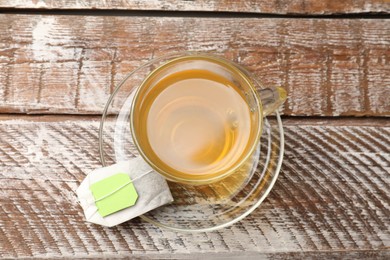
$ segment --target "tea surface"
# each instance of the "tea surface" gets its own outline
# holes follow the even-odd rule
[[[157,82],[145,96],[137,119],[140,124],[138,139],[144,144],[145,153],[152,157],[151,159],[172,168],[175,175],[186,174],[196,175],[213,173],[230,170],[246,150],[249,141],[251,130],[251,121],[249,107],[238,88],[230,81],[212,72],[205,70],[184,70],[170,75]],[[157,165],[163,169],[164,165]]]

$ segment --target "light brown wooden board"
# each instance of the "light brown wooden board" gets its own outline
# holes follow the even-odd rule
[[[342,126],[338,121],[334,126],[330,120],[327,125],[311,124],[309,119],[296,124],[289,120],[285,127],[285,159],[276,185],[264,203],[248,217],[231,227],[216,232],[192,234],[177,233],[161,229],[137,219],[113,228],[104,228],[85,222],[82,211],[76,201],[75,191],[80,182],[88,172],[100,166],[97,144],[99,122],[95,120],[51,117],[22,118],[9,116],[0,120],[0,257],[104,257],[134,256],[155,258],[172,257],[178,258],[196,257],[271,257],[276,259],[309,257],[323,259],[346,257],[350,259],[384,258],[389,257],[390,243],[390,192],[390,127],[387,120],[381,128],[375,122],[372,126],[355,121],[354,126]]]
[[[54,1],[44,0],[15,0],[11,1],[5,0],[0,0],[0,7],[7,8],[62,9],[108,9],[131,10],[159,10],[182,11],[208,11],[241,12],[260,13],[283,14],[332,14],[347,13],[390,12],[389,0],[347,0],[343,1],[325,0],[321,1],[313,0],[272,0],[268,1],[256,0],[224,0],[220,1],[216,0],[153,0],[149,1],[127,0],[113,0],[105,1],[83,0],[58,0]]]
[[[1,14],[0,22],[0,113],[49,113],[100,114],[109,95],[120,80],[128,73],[151,58],[178,51],[206,51],[223,55],[245,66],[267,85],[282,85],[289,91],[289,98],[284,107],[283,113],[287,115],[318,116],[354,116],[358,115],[377,116],[390,116],[390,20],[376,19],[286,19],[165,17],[63,16]]]

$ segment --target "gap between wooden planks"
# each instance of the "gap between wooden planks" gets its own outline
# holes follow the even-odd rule
[[[387,118],[381,117],[307,117],[285,116],[281,116],[283,124],[292,125],[304,125],[321,126],[325,125],[340,126],[362,126],[385,127],[390,127],[390,122]],[[14,120],[20,122],[28,122],[32,121],[41,122],[50,122],[83,121],[100,122],[102,115],[93,115],[75,114],[71,115],[67,114],[35,114],[31,115],[17,114],[9,114],[5,113],[0,115],[0,121],[10,121]],[[276,120],[274,115],[271,115],[266,118],[272,120]],[[107,118],[112,118],[112,116],[107,116]]]
[[[306,116],[390,116],[390,20],[380,19],[288,19],[168,17],[135,17],[2,14],[0,20],[0,113],[55,114],[59,113],[78,114],[100,114],[110,94],[121,79],[128,73],[151,58],[178,51],[205,51],[222,55],[245,66],[267,85],[282,85],[289,91],[289,98],[283,109],[284,115]]]
[[[355,125],[341,125],[339,120],[328,120],[326,126],[315,120],[285,120],[285,158],[279,178],[273,190],[261,207],[236,225],[216,232],[193,234],[176,233],[161,229],[137,219],[114,228],[103,228],[85,222],[74,192],[80,182],[89,171],[100,166],[97,144],[99,122],[98,117],[86,118],[71,116],[45,116],[19,117],[12,115],[0,117],[0,235],[0,256],[5,258],[14,257],[115,257],[133,256],[158,258],[170,256],[185,258],[188,254],[227,256],[243,255],[286,258],[291,257],[317,257],[321,258],[340,257],[360,258],[389,256],[390,220],[389,190],[390,186],[390,127],[384,119],[370,119],[370,125],[366,125],[366,120],[351,119]]]
[[[82,0],[58,0],[54,1],[42,0],[38,1],[34,0],[15,0],[11,1],[5,0],[0,0],[0,8],[11,8],[22,9],[26,8],[41,9],[90,9],[143,10],[186,11],[229,12],[265,13],[276,14],[329,14],[352,13],[362,13],[377,12],[390,13],[389,0],[348,0],[340,1],[324,0],[320,1],[314,0],[284,0],[280,1],[274,0],[267,1],[255,0],[199,0],[195,1],[181,0],[163,0],[145,1],[129,0],[125,1],[117,0],[104,1]]]

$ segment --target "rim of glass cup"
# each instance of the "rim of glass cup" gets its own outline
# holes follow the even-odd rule
[[[282,123],[279,112],[275,111],[277,121],[280,135],[279,156],[274,175],[269,185],[264,193],[259,200],[241,215],[225,223],[211,227],[191,229],[172,227],[149,218],[142,214],[140,218],[159,227],[167,228],[174,231],[189,232],[204,232],[217,230],[231,225],[243,219],[255,210],[264,200],[266,198],[273,187],[276,181],[280,171],[284,154],[284,133]],[[126,75],[122,80],[115,88],[113,92],[110,96],[104,108],[99,128],[99,152],[102,165],[106,168],[107,164],[105,160],[103,147],[104,143],[103,138],[104,124],[107,117],[107,113],[112,102],[120,88],[127,80],[129,78],[140,70],[156,62],[161,61],[170,57],[180,57],[186,55],[201,55],[210,56],[225,62],[225,59],[208,53],[188,52],[180,52],[182,53],[177,53],[165,55],[153,59],[145,63]],[[258,145],[263,128],[263,117],[261,113],[259,113],[261,120],[261,124],[259,128],[259,131],[256,137],[255,144],[246,157],[237,166],[241,166],[244,161],[253,153],[252,149],[256,149],[257,145]],[[244,78],[249,80],[249,85],[252,91],[254,92],[261,111],[262,113],[262,106],[259,95],[252,83],[243,72],[240,72]],[[254,79],[262,88],[263,86],[260,82]],[[136,146],[141,155],[142,153],[137,144]],[[171,60],[167,60],[168,63]],[[228,175],[224,175],[225,178]],[[227,62],[231,61],[226,60]]]
[[[195,185],[200,184],[208,184],[217,181],[226,177],[237,171],[250,157],[256,149],[260,139],[263,127],[263,109],[260,97],[251,79],[244,73],[243,68],[228,60],[211,54],[203,53],[178,53],[173,56],[175,58],[169,59],[169,56],[164,57],[165,62],[149,73],[136,90],[131,107],[131,111],[134,111],[135,104],[139,98],[139,94],[146,82],[152,77],[167,67],[176,62],[191,60],[191,58],[196,58],[215,63],[237,74],[241,78],[242,78],[254,96],[256,105],[259,111],[258,114],[259,125],[250,148],[243,157],[239,161],[235,162],[235,165],[227,171],[222,173],[213,173],[208,179],[206,174],[198,175],[207,178],[195,179],[190,180],[171,175],[170,173],[162,169],[151,160],[149,158],[139,143],[135,131],[134,127],[131,127],[131,132],[134,144],[135,144],[140,154],[147,163],[155,170],[169,180],[173,181]],[[130,122],[133,122],[134,113],[130,113]],[[156,62],[156,60],[152,60],[151,63]]]

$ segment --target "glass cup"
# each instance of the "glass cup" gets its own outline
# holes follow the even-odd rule
[[[193,185],[208,184],[225,178],[243,167],[252,157],[258,145],[262,131],[263,125],[263,118],[270,113],[276,110],[286,99],[286,91],[282,88],[278,87],[268,88],[263,88],[258,92],[256,89],[258,84],[250,74],[249,72],[239,65],[225,59],[208,54],[185,54],[167,61],[153,70],[143,81],[135,92],[130,110],[130,126],[133,140],[140,154],[143,158],[154,170],[162,175],[167,179],[171,181]],[[151,103],[150,98],[157,90],[158,86],[168,79],[175,82],[175,75],[182,75],[190,72],[194,78],[201,77],[201,73],[209,73],[227,84],[234,85],[237,92],[245,101],[249,111],[249,136],[248,141],[240,146],[246,146],[238,154],[229,156],[229,151],[227,154],[224,162],[217,164],[216,170],[207,169],[207,165],[203,166],[204,171],[201,170],[194,173],[189,171],[178,170],[175,164],[168,164],[154,152],[145,134],[147,127],[146,119],[140,116],[145,112],[147,105]],[[203,88],[204,96],[213,95],[212,86]],[[229,104],[228,106],[230,111],[235,111],[241,109],[237,104]],[[148,131],[163,131],[160,129],[148,129]],[[190,104],[185,104],[180,108],[185,109]],[[235,117],[227,112],[226,117]],[[216,99],[221,98],[216,96],[211,98]],[[169,100],[169,102],[175,102],[175,100]],[[204,116],[208,116],[207,111]],[[194,109],[198,109],[195,105]],[[221,135],[225,134],[221,131]]]

